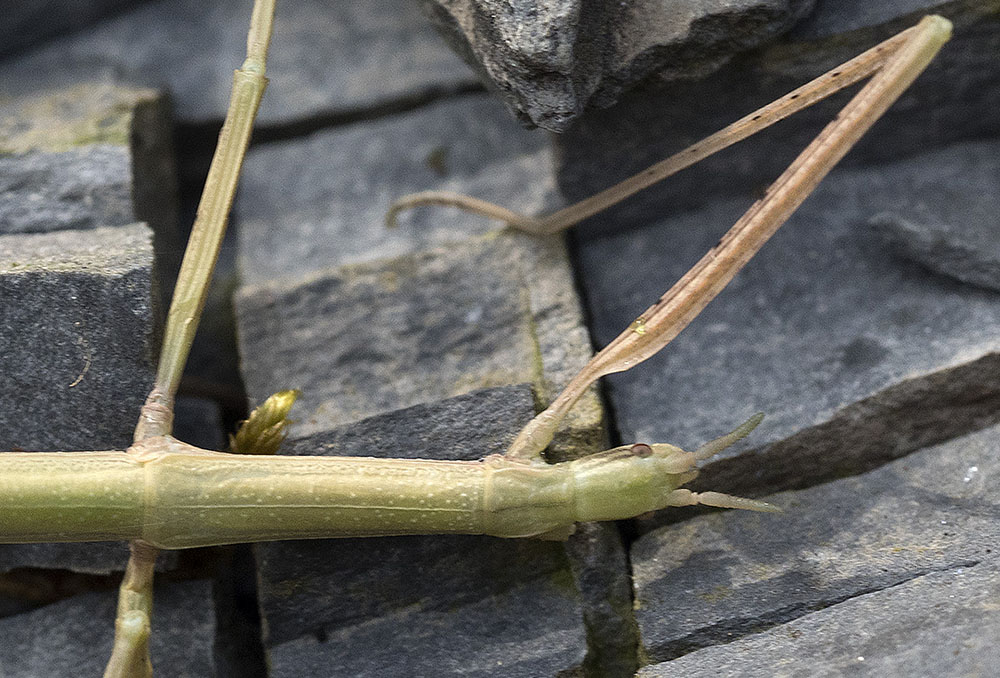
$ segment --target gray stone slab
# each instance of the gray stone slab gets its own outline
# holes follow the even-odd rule
[[[820,37],[788,38],[770,47],[736,59],[715,74],[700,81],[663,84],[628,93],[612,108],[590,112],[556,140],[560,188],[569,200],[582,199],[625,178],[712,133],[918,21],[928,11],[939,11],[955,22],[954,35],[910,89],[843,161],[849,164],[891,160],[957,141],[1000,134],[1000,63],[993,57],[1000,48],[1000,24],[992,4],[970,0],[959,2],[918,2],[868,3],[869,11],[858,10],[860,3],[824,3],[823,15],[843,15],[846,21],[865,18],[865,27]],[[842,94],[813,107],[635,197],[617,212],[619,229],[735,194],[760,193],[832,118],[848,99]],[[881,11],[889,7],[896,16],[890,21]]]
[[[11,53],[63,33],[77,30],[104,16],[120,10],[134,3],[129,0],[96,0],[82,3],[71,0],[64,2],[53,2],[49,0],[22,0],[9,4],[5,9],[5,21],[0,27],[0,53]]]
[[[71,84],[61,89],[43,90],[34,79],[21,97],[8,94],[0,103],[0,233],[34,233],[67,229],[85,229],[145,222],[156,232],[158,250],[178,250],[176,177],[172,140],[172,121],[166,96],[154,90],[114,85],[109,83]],[[167,261],[179,260],[175,251]]]
[[[468,87],[474,80],[468,68],[444,46],[414,4],[403,0],[382,0],[360,3],[335,3],[313,0],[279,4],[268,70],[271,81],[260,112],[261,124],[272,126],[323,116],[363,111]],[[195,0],[163,0],[139,5],[132,10],[13,57],[0,64],[0,90],[10,94],[40,87],[50,88],[83,81],[127,83],[169,89],[175,98],[179,118],[189,124],[222,120],[230,92],[232,72],[243,61],[251,4],[240,0],[206,3]]]
[[[969,284],[1000,291],[1000,240],[997,215],[1000,211],[1000,142],[977,142],[950,146],[939,151],[922,155],[920,164],[904,167],[908,174],[904,180],[920,200],[889,193],[883,211],[873,216],[871,222],[900,254],[935,271]]]
[[[679,5],[652,1],[584,3],[576,0],[542,3],[471,2],[467,0],[426,0],[425,4],[457,51],[474,64],[526,123],[561,132],[589,105],[610,106],[621,92],[647,77],[690,79],[719,67],[733,54],[759,45],[788,29],[812,8],[812,0],[792,1],[773,0],[757,1],[705,0]]]
[[[836,171],[720,296],[669,347],[642,365],[609,379],[609,393],[623,440],[671,442],[690,449],[734,427],[755,411],[767,413],[762,426],[724,461],[710,466],[702,487],[744,493],[795,487],[865,469],[906,452],[995,422],[1000,383],[999,358],[1000,301],[994,293],[958,283],[894,255],[866,222],[886,205],[919,204],[929,169],[921,169],[927,158],[917,157],[890,166]],[[605,345],[711,247],[752,198],[740,200],[721,201],[629,233],[592,238],[581,245],[581,268],[598,345]],[[944,176],[957,200],[975,201],[979,196],[961,191],[962,175]],[[740,456],[747,448],[772,444],[765,453]]]
[[[298,406],[297,435],[305,435],[382,412],[458,395],[478,388],[533,382],[538,368],[529,315],[514,251],[495,240],[483,240],[378,263],[348,266],[304,284],[264,285],[241,288],[236,301],[245,381],[250,397],[259,402],[274,390],[294,387],[303,390]]]
[[[914,453],[868,473],[804,490],[774,495],[768,499],[786,510],[782,515],[727,511],[703,516],[645,534],[632,547],[637,614],[645,650],[653,660],[665,660],[705,646],[719,645],[876,590],[889,595],[893,587],[928,573],[950,571],[997,560],[997,515],[1000,504],[1000,460],[996,426]],[[870,626],[872,641],[864,655],[879,645],[878,634],[886,633],[883,652],[921,653],[921,647],[901,646],[891,638],[904,626],[905,597],[894,604],[900,626]],[[968,598],[969,610],[977,609],[983,594],[974,584],[947,593]],[[956,636],[941,633],[939,649],[950,648],[968,629],[955,628]],[[909,604],[928,606],[936,596],[931,593],[909,597]],[[936,619],[931,614],[923,628],[946,627],[949,612]],[[839,626],[833,624],[825,646],[838,649]],[[985,627],[977,643],[996,640]],[[870,625],[873,620],[860,611],[852,618]],[[887,602],[882,620],[892,616]]]
[[[430,609],[417,605],[381,619],[291,641],[269,649],[269,660],[272,678],[337,675],[368,677],[456,676],[485,678],[495,676],[526,678],[572,675],[582,661],[583,638],[580,626],[575,622],[578,611],[572,595],[564,590],[562,596],[536,580],[467,605],[456,606],[451,609]]]
[[[8,235],[0,238],[0,347],[4,377],[0,382],[0,449],[55,450],[124,449],[130,442],[138,410],[153,381],[154,324],[151,233],[143,224],[124,227],[24,235]]]
[[[859,596],[756,635],[694,652],[672,661],[650,666],[640,671],[639,678],[665,678],[679,675],[701,678],[724,676],[766,677],[771,678],[854,676],[914,678],[948,676],[988,676],[994,674],[1000,657],[995,641],[1000,634],[1000,617],[997,612],[995,593],[1000,585],[1000,572],[995,561],[925,575],[891,588]]]
[[[111,653],[117,592],[109,591],[81,594],[30,612],[0,619],[0,672],[6,678],[71,678],[101,675]],[[174,678],[203,678],[214,674],[213,645],[215,628],[211,584],[205,580],[158,585],[150,646],[153,665],[157,674]]]
[[[259,146],[251,150],[245,165],[243,187],[235,206],[240,216],[240,266],[245,283],[256,283],[279,276],[300,276],[346,263],[382,259],[449,243],[497,229],[499,223],[447,208],[425,208],[400,215],[400,228],[386,229],[383,216],[392,201],[410,192],[433,189],[465,192],[530,214],[554,205],[552,163],[543,133],[521,130],[501,104],[483,95],[469,95],[443,101],[409,113],[324,131],[296,140]]]

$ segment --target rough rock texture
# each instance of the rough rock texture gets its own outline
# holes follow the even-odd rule
[[[498,90],[521,120],[561,133],[588,106],[610,106],[623,90],[655,73],[659,79],[691,79],[716,69],[735,54],[765,42],[788,28],[812,8],[813,0],[704,0],[697,2],[583,2],[579,0],[551,0],[547,2],[472,2],[468,0],[424,0],[424,4],[455,48]]]
[[[1000,124],[995,112],[1000,106],[1000,62],[993,57],[1000,48],[1000,3],[969,0],[957,2],[870,4],[873,10],[856,15],[860,21],[867,16],[866,25],[850,32],[792,37],[735,61],[713,75],[696,82],[679,82],[628,93],[611,109],[591,112],[556,140],[560,188],[570,201],[584,198],[680,150],[797,87],[917,21],[926,11],[938,10],[955,22],[955,34],[907,93],[845,158],[845,165],[888,161],[956,141],[998,135]],[[629,200],[616,214],[620,228],[705,204],[720,197],[750,193],[759,194],[836,114],[848,99],[840,94],[681,173]],[[834,26],[841,26],[838,2],[826,2],[818,11]],[[895,19],[889,21],[880,8],[894,7]]]
[[[537,678],[541,676],[574,675],[566,669],[580,663],[583,644],[578,619],[579,612],[567,585],[563,595],[553,594],[551,587],[534,582],[513,587],[496,596],[446,610],[426,610],[417,605],[391,613],[371,622],[361,623],[317,636],[307,636],[270,649],[271,678],[333,675],[408,678],[415,676],[458,676],[473,678],[488,678],[499,675],[517,678]]]
[[[240,258],[244,282],[254,283],[280,276],[300,276],[343,264],[409,253],[496,230],[498,223],[448,208],[424,208],[400,215],[398,229],[387,229],[383,219],[391,202],[410,192],[433,189],[466,192],[526,213],[538,213],[555,205],[552,159],[543,134],[523,131],[509,116],[502,105],[482,94],[452,98],[409,113],[318,132],[304,138],[252,148],[246,163],[242,190],[235,205],[240,217]]]
[[[1000,584],[1000,572],[996,561],[929,573],[893,587],[856,597],[751,637],[700,650],[668,662],[644,668],[638,678],[666,678],[679,675],[701,678],[729,675],[768,678],[859,676],[886,678],[909,678],[915,676],[990,676],[998,665],[995,639],[1000,632],[994,594]]]
[[[176,183],[169,104],[163,94],[152,90],[95,83],[45,91],[36,89],[17,97],[5,97],[0,103],[0,233],[27,233],[124,225],[145,220],[156,233],[158,249],[178,248]]]
[[[123,227],[0,237],[0,328],[0,350],[4,363],[4,378],[0,384],[0,449],[55,450],[122,449],[130,443],[136,414],[151,384],[155,338],[153,333],[152,254],[150,231],[142,224]]]
[[[351,266],[304,284],[285,287],[261,286],[242,288],[237,299],[242,356],[253,367],[244,372],[249,394],[259,400],[279,388],[299,388],[303,393],[297,406],[299,419],[296,435],[305,435],[380,412],[454,396],[473,389],[535,381],[537,361],[528,312],[513,252],[494,239],[372,264]]]
[[[405,0],[379,0],[357,4],[309,0],[279,4],[268,73],[272,81],[260,113],[260,123],[270,126],[406,103],[436,94],[467,88],[474,82],[470,72],[434,35],[434,30],[412,2]],[[0,91],[10,94],[89,81],[125,83],[168,89],[175,98],[179,119],[190,124],[222,120],[231,87],[232,72],[243,61],[251,4],[240,0],[206,3],[195,0],[161,0],[142,4],[84,31],[65,36],[0,63]]]
[[[559,239],[495,234],[497,224],[450,209],[427,208],[401,215],[399,229],[384,228],[384,213],[390,202],[408,192],[433,188],[467,192],[532,214],[556,206],[550,177],[551,161],[542,136],[524,131],[506,117],[500,105],[479,95],[465,96],[371,123],[315,134],[305,139],[260,147],[247,159],[245,185],[236,206],[241,217],[240,256],[244,285],[269,280],[314,277],[309,289],[316,289],[332,267],[347,263],[378,260],[444,245],[453,250],[449,266],[461,268],[466,301],[442,305],[430,290],[402,285],[401,289],[436,306],[434,316],[461,314],[451,325],[479,333],[480,317],[496,313],[476,300],[477,290],[490,288],[489,280],[506,280],[507,290],[492,290],[493,295],[508,294],[503,304],[528,305],[543,370],[521,365],[514,370],[531,369],[540,401],[550,400],[589,356],[589,340],[582,322],[564,247]],[[555,452],[560,458],[601,442],[600,410],[594,395],[590,395],[574,413]],[[260,336],[259,322],[250,320],[249,310],[265,303],[251,299],[257,292],[245,288],[239,295],[245,336]],[[251,396],[261,398],[278,386],[263,373],[247,376]],[[375,267],[347,268],[337,276],[372,275],[390,265],[382,263]],[[423,255],[391,264],[396,267],[422,261],[431,269],[442,266]],[[268,354],[294,351],[282,342],[269,342]],[[375,328],[354,324],[355,344]],[[321,327],[329,322],[300,311],[303,321]],[[310,382],[326,379],[302,361]],[[469,235],[488,235],[479,243],[458,244]],[[348,401],[337,407],[355,407],[364,416],[373,412]],[[419,390],[425,386],[405,381],[398,387]],[[408,322],[422,322],[416,310],[410,310]],[[452,285],[450,275],[441,275],[438,283]],[[512,293],[516,278],[524,293]],[[462,390],[476,387],[463,377]],[[481,337],[502,347],[502,339]],[[367,361],[373,343],[365,340]],[[388,311],[369,311],[386,319]],[[442,288],[443,298],[458,297]],[[505,327],[500,336],[510,336],[511,327]],[[444,389],[445,397],[462,391]],[[414,399],[395,406],[414,404]]]
[[[679,666],[668,664],[650,675],[687,675],[689,667],[700,666],[698,675],[725,675],[726,664],[755,646],[751,661],[762,662],[762,652],[787,673],[748,673],[740,675],[832,675],[847,665],[866,675],[974,675],[951,669],[936,671],[929,666],[974,666],[987,661],[998,621],[995,606],[987,602],[997,589],[997,512],[1000,501],[997,426],[911,454],[871,472],[805,490],[768,497],[786,510],[782,516],[723,511],[659,529],[642,537],[632,548],[637,614],[645,649],[653,660],[666,660],[710,644],[720,646],[699,656],[688,655]],[[775,625],[766,642],[760,636],[736,646],[720,645]],[[804,618],[812,610],[830,608]]]
[[[836,171],[734,281],[665,351],[629,372],[611,377],[609,391],[623,440],[669,441],[689,449],[732,428],[757,410],[767,413],[763,424],[728,461],[712,465],[701,487],[741,493],[795,487],[865,469],[916,448],[995,422],[1000,393],[1000,300],[995,293],[964,285],[893,255],[866,223],[886,205],[920,204],[927,181],[940,181],[956,200],[972,202],[980,196],[963,192],[963,176],[938,175],[932,158],[918,157],[890,165]],[[722,201],[625,234],[596,237],[581,243],[582,272],[599,345],[606,344],[706,251],[752,199]],[[764,453],[739,457],[739,450],[775,443]]]
[[[912,195],[887,194],[883,211],[873,216],[870,223],[883,233],[894,249],[902,255],[935,271],[964,282],[1000,291],[1000,205],[1000,190],[997,178],[1000,174],[1000,142],[959,144],[920,156],[922,166],[899,166],[904,173],[902,178],[911,188]]]
[[[5,19],[0,28],[0,54],[14,52],[62,33],[79,30],[101,17],[115,12],[136,3],[126,0],[92,0],[88,2],[54,2],[50,0],[20,0],[5,7]]]
[[[105,592],[81,594],[30,612],[0,619],[0,669],[4,678],[72,678],[101,675],[111,653],[117,592],[111,589]],[[206,580],[161,585],[156,588],[155,628],[150,643],[154,669],[158,674],[175,678],[202,678],[215,675],[213,655],[214,622],[211,586]]]

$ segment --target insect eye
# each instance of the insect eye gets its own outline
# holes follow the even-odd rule
[[[654,453],[650,445],[642,443],[637,443],[632,446],[630,452],[635,456],[643,458],[651,456]]]

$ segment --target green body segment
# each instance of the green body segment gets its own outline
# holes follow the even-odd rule
[[[143,515],[144,469],[140,461],[120,452],[87,452],[83,453],[0,453],[0,542],[13,543],[120,540],[135,538],[141,531]]]
[[[269,540],[438,533],[485,534],[501,537],[520,537],[562,533],[575,522],[626,518],[667,505],[669,493],[692,474],[674,472],[674,467],[690,467],[686,452],[640,457],[621,449],[562,464],[522,463],[494,455],[480,462],[332,457],[250,456],[205,452],[166,437],[147,441],[138,453],[7,453],[0,456],[0,543],[141,539],[159,548],[172,549]]]

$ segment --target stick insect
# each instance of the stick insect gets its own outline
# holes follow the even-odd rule
[[[115,642],[105,678],[153,675],[147,643],[151,629],[153,568],[158,550],[264,540],[439,533],[487,534],[502,537],[567,538],[576,522],[624,519],[669,506],[704,505],[762,511],[778,510],[766,502],[711,492],[695,493],[681,487],[697,475],[697,465],[752,432],[761,415],[690,453],[668,444],[630,444],[569,462],[548,465],[542,456],[562,419],[587,388],[604,375],[629,369],[662,349],[723,289],[858,139],[922,71],[951,34],[948,20],[931,17],[702,141],[594,197],[543,218],[526,217],[466,196],[434,192],[404,197],[389,210],[390,223],[400,210],[424,204],[456,205],[534,233],[555,233],[844,87],[869,77],[873,78],[701,261],[585,366],[558,397],[522,430],[506,453],[474,462],[326,457],[283,457],[272,454],[282,439],[294,393],[284,391],[257,410],[234,440],[233,454],[202,450],[171,437],[173,401],[206,295],[256,113],[266,84],[265,71],[275,0],[255,0],[245,60],[234,77],[231,101],[169,311],[155,384],[142,409],[129,450],[58,453],[5,453],[0,456],[0,493],[4,506],[0,540],[12,543],[128,539],[132,550],[120,591]]]

